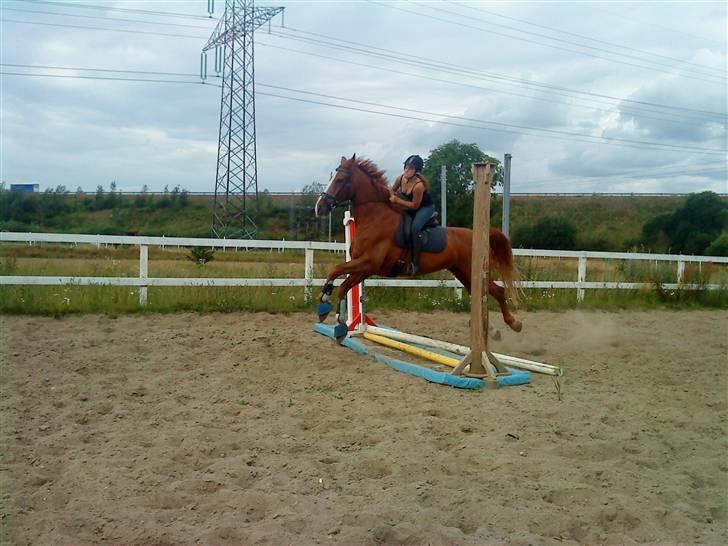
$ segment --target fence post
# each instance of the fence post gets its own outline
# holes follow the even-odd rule
[[[461,287],[456,286],[454,289],[454,296],[455,300],[458,304],[462,303],[463,295],[463,288]]]
[[[677,267],[677,284],[680,284],[679,285],[684,283],[684,278],[686,262],[682,260],[678,260]]]
[[[578,276],[577,281],[578,285],[577,292],[577,302],[584,302],[585,292],[584,284],[586,280],[586,265],[587,259],[585,253],[578,257]]]
[[[147,280],[148,274],[148,246],[144,245],[140,245],[139,279]],[[147,285],[144,284],[139,287],[139,306],[147,306]]]
[[[311,300],[312,290],[312,283],[314,264],[314,251],[310,248],[305,248],[305,258],[304,275],[306,283],[304,290],[304,301],[309,304]]]

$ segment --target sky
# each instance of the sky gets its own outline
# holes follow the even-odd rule
[[[343,155],[369,158],[386,170],[391,182],[401,172],[403,159],[414,153],[427,157],[432,149],[453,139],[475,144],[495,158],[511,152],[513,193],[685,193],[705,190],[728,193],[726,47],[728,22],[726,2],[433,2],[347,1],[255,2],[257,7],[285,6],[285,21],[278,16],[255,33],[256,121],[259,191],[294,192],[313,182],[325,183]],[[70,1],[0,0],[0,180],[10,183],[39,183],[42,189],[65,185],[70,191],[108,188],[112,180],[120,191],[161,190],[178,186],[193,192],[214,192],[220,109],[220,79],[215,77],[213,55],[208,56],[208,78],[200,84],[200,54],[224,9],[225,0],[215,0],[213,17],[208,16],[208,0],[164,1]]]

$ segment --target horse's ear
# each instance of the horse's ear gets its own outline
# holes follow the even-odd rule
[[[343,165],[347,160],[345,156],[342,156],[341,159],[341,164]]]
[[[356,154],[354,153],[350,161],[354,162],[356,159]]]

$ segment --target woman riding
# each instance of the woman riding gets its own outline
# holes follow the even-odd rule
[[[429,185],[426,179],[421,173],[424,163],[423,159],[417,155],[411,155],[404,161],[404,172],[395,181],[390,191],[390,202],[404,208],[412,218],[411,228],[412,246],[412,267],[411,274],[416,275],[419,271],[419,258],[423,241],[421,231],[425,224],[431,219],[435,212],[434,202],[429,190]]]

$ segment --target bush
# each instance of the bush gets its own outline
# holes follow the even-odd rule
[[[602,225],[595,230],[587,234],[580,234],[578,248],[583,250],[609,252],[619,250],[619,246],[615,239],[612,231],[608,226]]]
[[[549,216],[541,219],[533,226],[517,228],[514,233],[513,241],[515,246],[523,248],[549,249],[556,250],[572,250],[576,248],[576,235],[577,231],[575,225],[569,219],[556,216]]]
[[[665,234],[673,218],[673,213],[663,213],[651,219],[644,224],[642,228],[642,243],[648,245],[652,245],[661,243],[667,246],[667,241]]]
[[[189,253],[186,257],[198,265],[202,266],[214,259],[214,255],[215,251],[213,248],[203,247],[192,247]]]
[[[723,232],[720,236],[713,241],[706,249],[705,254],[712,256],[723,256],[728,257],[728,232]]]
[[[642,230],[643,243],[649,246],[658,247],[673,253],[692,254],[704,254],[711,244],[728,225],[728,204],[717,193],[707,191],[696,194],[691,194],[683,206],[672,214],[662,214],[645,223]]]
[[[165,196],[160,199],[155,203],[154,204],[154,208],[158,210],[161,209],[169,208],[172,204],[172,202],[170,198],[165,195]]]

